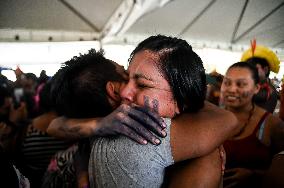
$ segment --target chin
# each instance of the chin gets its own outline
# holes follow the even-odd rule
[[[230,107],[235,107],[239,105],[235,103],[237,102],[225,101],[223,102],[225,106]]]

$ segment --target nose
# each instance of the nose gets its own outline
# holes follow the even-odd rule
[[[135,92],[135,87],[132,86],[134,86],[132,82],[130,80],[124,87],[121,91],[120,94],[121,97],[123,102],[124,103],[128,104],[134,102]]]
[[[237,87],[236,84],[231,84],[231,85],[227,87],[227,90],[230,92],[236,92],[237,91]]]

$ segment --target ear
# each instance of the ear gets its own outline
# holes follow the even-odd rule
[[[119,102],[120,100],[120,96],[118,91],[119,89],[118,85],[114,82],[109,82],[111,81],[107,82],[106,87],[107,94],[111,104],[115,104]]]

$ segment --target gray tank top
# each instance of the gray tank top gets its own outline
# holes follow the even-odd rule
[[[166,130],[167,132],[167,137],[163,139],[160,145],[156,146],[151,144],[141,145],[123,136],[119,136],[110,138],[108,137],[94,138],[92,144],[92,149],[89,162],[89,175],[91,187],[118,188],[127,187],[145,187],[149,188],[160,187],[163,182],[166,167],[174,163],[171,151],[170,142],[170,129],[171,119],[165,119],[167,126]]]

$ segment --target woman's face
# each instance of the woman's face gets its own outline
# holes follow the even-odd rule
[[[253,96],[259,91],[259,85],[254,83],[254,81],[252,77],[252,73],[247,68],[237,67],[233,67],[228,70],[225,76],[221,87],[221,91],[223,102],[226,107],[236,108],[240,107],[245,106],[251,103],[252,101]]]
[[[128,69],[129,77],[129,81],[122,91],[121,93],[122,99],[124,103],[134,103],[140,106],[148,107],[157,112],[163,117],[174,117],[175,114],[179,112],[177,106],[176,102],[173,97],[170,86],[163,76],[161,72],[157,66],[159,62],[159,56],[154,52],[147,50],[143,50],[134,55]]]

